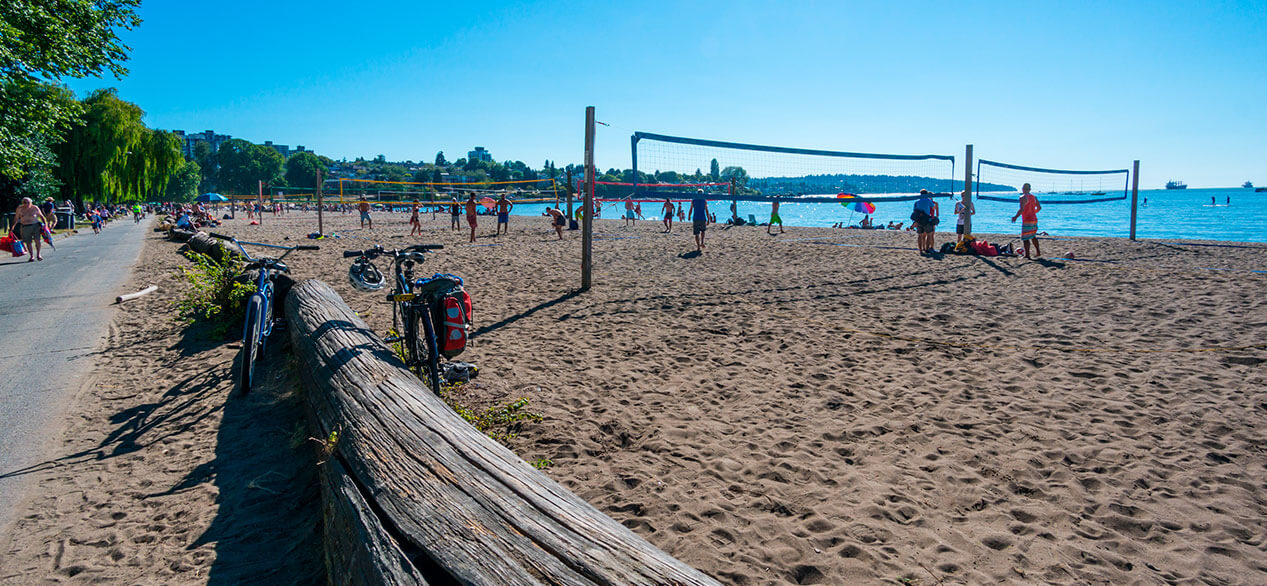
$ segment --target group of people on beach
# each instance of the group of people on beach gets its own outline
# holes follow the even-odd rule
[[[939,221],[939,206],[933,199],[931,193],[926,189],[920,191],[920,196],[915,202],[911,216],[912,225],[917,234],[917,246],[921,255],[932,254],[935,250],[934,233]],[[1031,184],[1025,183],[1022,188],[1022,194],[1018,199],[1019,209],[1010,221],[1022,220],[1020,233],[1026,259],[1031,259],[1031,244],[1034,251],[1033,255],[1041,258],[1041,252],[1037,238],[1038,232],[1037,214],[1043,208],[1031,191]],[[970,192],[966,190],[961,193],[961,199],[956,203],[954,211],[957,218],[956,234],[959,243],[972,239],[971,233],[972,217],[975,213],[975,206],[972,201]]]

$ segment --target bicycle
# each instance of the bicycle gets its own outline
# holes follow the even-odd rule
[[[234,243],[247,261],[245,270],[257,270],[256,288],[247,303],[244,324],[242,345],[238,359],[240,367],[237,386],[240,393],[245,395],[251,390],[255,364],[263,353],[266,342],[276,326],[282,330],[285,322],[274,317],[274,307],[275,281],[279,273],[289,273],[289,267],[281,261],[294,250],[320,250],[316,245],[302,245],[289,247],[238,240],[231,236],[209,233],[213,237]],[[287,251],[277,257],[252,257],[243,244]]]
[[[461,289],[463,282],[458,276],[437,274],[426,278],[414,278],[414,266],[424,260],[425,252],[442,249],[443,245],[423,244],[390,251],[379,245],[360,251],[343,251],[344,258],[356,258],[349,270],[349,279],[356,289],[369,292],[378,291],[386,287],[385,279],[371,261],[384,255],[393,259],[394,273],[392,292],[385,297],[393,304],[393,335],[384,338],[385,343],[402,343],[405,364],[437,395],[441,393],[439,356],[440,352],[433,315],[440,309],[443,299],[451,293]]]

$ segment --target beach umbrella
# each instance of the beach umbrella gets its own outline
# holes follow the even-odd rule
[[[199,196],[194,200],[197,202],[207,203],[214,202],[223,202],[229,199],[217,193],[205,193]]]
[[[858,200],[856,194],[842,192],[837,194],[837,198],[841,201],[842,206],[852,210],[847,224],[851,224],[854,212],[862,212],[868,214],[874,213],[875,209],[874,203]]]
[[[496,201],[491,197],[486,196],[477,202],[488,210],[492,210],[496,204]]]

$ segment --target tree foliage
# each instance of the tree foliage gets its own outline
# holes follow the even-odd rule
[[[140,0],[6,0],[0,3],[0,174],[13,178],[20,177],[32,167],[48,163],[40,158],[41,148],[55,143],[81,113],[79,105],[50,83],[65,77],[79,78],[108,71],[117,78],[126,74],[127,47],[118,40],[116,29],[131,29],[141,23],[134,11]]]
[[[333,164],[332,160],[327,157],[321,156],[306,151],[294,154],[286,161],[285,180],[287,185],[292,187],[315,188],[317,180],[316,176],[318,169],[328,177],[330,168]]]
[[[282,169],[284,161],[280,153],[272,148],[254,144],[242,139],[231,139],[221,144],[216,156],[219,167],[217,178],[218,188],[229,193],[240,194],[255,194],[258,189],[258,181],[266,184],[279,182],[282,178]]]
[[[81,121],[73,126],[62,143],[55,148],[59,164],[57,172],[66,198],[81,201],[88,199],[99,201],[135,201],[160,198],[164,192],[168,180],[181,162],[180,139],[171,133],[151,130],[140,121],[144,113],[137,105],[120,99],[113,88],[94,91],[82,104],[84,112]]]
[[[167,184],[166,193],[162,199],[166,201],[183,202],[190,202],[197,196],[201,177],[200,167],[196,161],[190,160],[182,163],[176,170]]]

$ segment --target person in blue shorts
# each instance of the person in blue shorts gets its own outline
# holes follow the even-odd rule
[[[496,235],[503,234],[503,226],[505,229],[504,233],[508,234],[509,213],[513,207],[513,203],[508,200],[505,194],[502,194],[496,204],[498,226]]]
[[[370,214],[371,207],[369,203],[363,200],[357,205],[360,215],[360,220],[361,228],[364,229],[367,222],[369,223],[369,229],[372,229],[372,221]]]
[[[707,206],[707,202],[702,189],[698,189],[690,204],[689,214],[692,219],[693,234],[697,247],[697,251],[702,251],[705,245],[704,240],[709,217]]]

